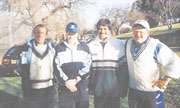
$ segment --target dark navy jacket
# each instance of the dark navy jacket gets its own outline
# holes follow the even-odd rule
[[[60,43],[59,43],[56,48],[56,52],[54,65],[55,69],[55,75],[58,81],[59,85],[64,85],[64,82],[68,80],[69,79],[73,79],[77,77],[79,75],[82,79],[86,79],[88,76],[89,70],[91,63],[91,56],[89,50],[89,48],[85,43],[81,42],[77,42],[72,48],[68,46],[67,42],[65,41]]]

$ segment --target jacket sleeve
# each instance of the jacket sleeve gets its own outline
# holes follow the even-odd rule
[[[180,76],[180,59],[171,49],[166,46],[167,45],[161,44],[163,45],[158,54],[158,62],[166,68],[166,76],[173,78],[179,78]]]
[[[61,65],[62,65],[59,58],[57,49],[56,47],[56,52],[53,65],[54,65],[54,72],[56,80],[59,80],[57,82],[63,83],[69,79],[67,75],[62,71]]]
[[[78,75],[83,79],[87,78],[87,77],[89,74],[90,69],[92,61],[91,56],[88,45],[87,47],[86,55],[83,65],[83,67],[80,71],[79,69]]]

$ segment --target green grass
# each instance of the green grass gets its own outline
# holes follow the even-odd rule
[[[170,31],[167,26],[166,24],[166,26],[162,26],[153,28],[150,29],[150,34],[153,35],[158,35],[172,32],[178,30],[180,30],[180,23],[177,23],[172,25],[172,29]],[[130,33],[119,34],[121,35],[116,36],[117,38],[124,37],[132,37],[132,35],[133,37],[132,32],[128,32]]]
[[[153,28],[150,30],[150,34],[154,35],[158,35],[168,33],[173,32],[177,30],[180,30],[180,23],[176,23],[178,24],[173,24],[172,27],[172,29],[168,29],[168,27],[166,26],[162,26]]]
[[[21,78],[19,77],[0,77],[0,90],[4,91],[9,94],[20,97],[22,97],[21,84]]]
[[[180,52],[176,52],[176,53],[180,58]]]
[[[132,37],[133,36],[132,32],[127,33],[121,34],[115,37],[120,38],[123,37],[121,38],[126,37]]]
[[[128,108],[128,98],[126,96],[123,100],[121,97],[121,108]],[[89,105],[90,107],[88,108],[94,108],[93,100],[93,96],[91,95],[90,94]]]
[[[5,78],[0,77],[0,91],[3,91],[9,94],[17,97],[22,98],[21,82],[21,78],[19,77],[3,77]],[[128,108],[128,101],[126,96],[124,99],[121,99],[121,108]],[[90,94],[89,103],[90,107],[88,108],[94,108],[93,100],[93,96],[91,95]],[[58,108],[57,102],[56,104],[56,108]],[[57,100],[57,97],[56,98]]]

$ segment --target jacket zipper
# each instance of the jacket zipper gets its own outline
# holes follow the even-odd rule
[[[70,49],[71,53],[71,62],[73,62],[73,51],[74,50]]]

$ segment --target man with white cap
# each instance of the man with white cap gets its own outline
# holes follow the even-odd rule
[[[128,94],[129,106],[131,108],[165,108],[163,96],[163,92],[169,82],[172,78],[179,78],[180,76],[180,58],[169,48],[164,44],[162,43],[157,39],[152,38],[149,36],[150,28],[149,24],[147,21],[143,20],[138,20],[133,26],[133,38],[131,38],[127,41],[126,46],[126,54],[128,66],[129,74],[129,96]],[[160,71],[160,66],[164,66],[166,69],[165,75],[163,77],[161,70]]]

